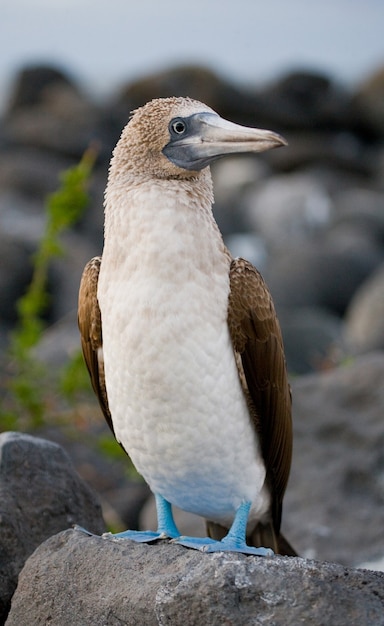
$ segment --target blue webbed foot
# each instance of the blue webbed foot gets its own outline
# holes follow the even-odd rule
[[[156,541],[156,540],[172,538],[167,532],[161,531],[143,531],[127,530],[122,532],[116,533],[112,533],[108,532],[103,534],[102,537],[106,539],[126,539],[134,541],[140,543],[150,543]]]
[[[207,553],[220,552],[237,552],[259,556],[268,557],[273,556],[274,552],[269,548],[248,546],[244,541],[235,540],[234,538],[227,535],[220,541],[212,539],[208,537],[194,537],[182,536],[172,540],[172,543],[176,543],[189,548],[200,550]]]
[[[180,533],[175,524],[173,518],[171,506],[169,502],[165,500],[162,496],[155,494],[158,523],[158,527],[157,531],[146,531],[128,530],[114,534],[109,532],[103,534],[102,537],[106,539],[125,539],[132,540],[139,543],[150,543],[162,539],[173,539],[179,537]],[[99,536],[77,525],[73,528],[90,536]]]
[[[135,541],[139,543],[148,543],[153,542],[160,539],[165,539],[177,537],[179,533],[171,536],[163,531],[145,531],[127,530],[122,532],[116,533],[106,532],[101,535],[102,538],[107,539],[127,539]],[[100,537],[100,535],[97,535],[78,525],[74,525],[73,529],[83,533],[89,536]]]
[[[221,551],[228,552],[237,552],[259,556],[273,556],[274,552],[270,548],[260,547],[254,547],[246,545],[246,530],[248,517],[251,506],[251,502],[243,502],[239,507],[236,512],[234,520],[228,534],[220,541],[207,538],[186,537],[182,536],[175,539],[174,542],[190,548],[197,549],[208,553]]]

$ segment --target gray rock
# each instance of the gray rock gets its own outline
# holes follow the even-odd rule
[[[32,65],[26,67],[16,76],[11,96],[8,105],[8,114],[18,109],[33,106],[39,104],[44,98],[45,92],[54,86],[66,86],[76,91],[75,85],[65,73],[58,68],[46,65]]]
[[[33,355],[52,370],[56,372],[60,368],[66,365],[70,359],[74,357],[80,348],[80,343],[79,332],[77,322],[77,311],[74,309],[57,322],[48,327],[43,333],[39,342],[33,351]]]
[[[24,198],[28,198],[33,208],[33,200],[38,200],[41,214],[43,211],[43,201],[48,193],[55,192],[59,185],[59,174],[73,164],[72,160],[37,149],[33,147],[21,147],[19,146],[1,150],[0,155],[0,188],[6,190],[13,190],[25,195]]]
[[[311,175],[298,173],[296,174],[275,176],[261,182],[248,193],[246,198],[248,222],[254,230],[262,235],[270,246],[277,247],[288,241],[296,245],[310,235],[325,228],[330,218],[331,204],[327,193]]]
[[[32,277],[32,268],[30,258],[33,249],[26,243],[9,236],[5,232],[0,232],[0,319],[8,325],[12,326],[17,318],[16,302],[23,294]]]
[[[339,360],[344,352],[342,333],[342,322],[337,316],[321,308],[309,308],[303,307],[280,313],[279,318],[284,340],[285,353],[288,370],[291,375],[299,375],[324,369],[334,362]]]
[[[308,130],[304,133],[299,130],[283,132],[290,145],[282,150],[274,150],[266,154],[266,160],[276,170],[289,172],[295,169],[300,169],[315,165],[323,167],[330,167],[343,177],[348,176],[352,173],[360,178],[375,174],[377,170],[377,150],[369,147],[355,134],[341,130],[330,132],[325,131],[320,132],[316,129]],[[274,126],[273,120],[270,126]]]
[[[333,200],[334,208],[334,214],[328,238],[338,236],[339,241],[342,241],[342,237],[347,238],[352,236],[356,237],[364,238],[371,247],[376,247],[383,250],[384,240],[384,193],[373,189],[367,189],[360,187],[352,186],[348,189],[343,190],[336,194]]]
[[[375,137],[379,136],[383,137],[384,133],[384,67],[382,66],[365,80],[356,91],[353,99],[358,119],[361,125]]]
[[[41,238],[45,223],[45,216],[43,211],[42,203],[27,196],[15,189],[0,192],[0,231],[3,236],[6,236],[15,241],[16,245],[20,242],[24,245],[27,244],[31,250],[35,248],[37,243]]]
[[[296,626],[300,624],[349,626],[353,624],[379,626],[384,625],[384,575],[376,572],[347,569],[339,565],[292,558],[260,558],[231,553],[204,554],[174,545],[141,545],[122,540],[118,542],[84,535],[77,531],[66,531],[50,539],[37,549],[27,562],[21,574],[6,626],[35,626],[48,623],[54,626],[111,626],[124,625],[157,626],[162,625],[183,626],[209,624],[210,626],[272,624],[276,626]]]
[[[241,257],[251,262],[261,272],[263,271],[267,261],[267,250],[263,238],[253,233],[235,232],[223,238],[226,245],[234,258]]]
[[[98,533],[103,532],[104,528],[100,506],[95,496],[76,473],[67,455],[61,447],[48,441],[22,434],[9,432],[0,434],[0,624],[7,614],[12,594],[16,586],[18,575],[28,557],[44,540],[77,523],[92,529]],[[27,624],[25,616],[19,624]]]
[[[294,439],[293,461],[288,489],[284,500],[283,531],[301,556],[339,562],[348,566],[356,566],[361,563],[379,561],[384,555],[383,512],[384,506],[383,460],[384,438],[383,412],[384,400],[384,351],[362,356],[321,374],[313,374],[292,380]]]
[[[375,248],[367,247],[365,241],[343,250],[336,237],[329,242],[322,238],[307,239],[298,246],[290,245],[281,250],[275,249],[268,266],[264,273],[276,305],[277,311],[283,308],[308,307],[319,306],[330,310],[338,315],[343,315],[353,295],[357,289],[379,265],[382,259],[382,253]]]
[[[92,257],[99,253],[99,249],[94,244],[83,237],[79,233],[69,231],[61,236],[61,243],[64,253],[52,261],[50,269],[48,289],[50,294],[51,302],[50,312],[52,321],[56,322],[72,311],[77,311],[79,285],[85,265]]]
[[[327,76],[323,74],[298,69],[280,77],[276,82],[268,87],[264,95],[268,95],[270,113],[285,127],[313,128],[339,126],[344,126],[348,122],[346,114],[349,106],[349,96]]]
[[[87,99],[74,85],[71,81],[55,70],[43,68],[46,75],[40,79],[39,74],[40,68],[36,68],[28,79],[29,83],[24,93],[20,94],[23,89],[16,85],[14,97],[9,107],[3,133],[3,138],[6,144],[13,146],[22,145],[57,152],[67,156],[79,158],[92,141],[97,137],[97,129],[101,116],[97,107],[91,103]],[[20,81],[24,81],[23,74]]]
[[[114,106],[122,113],[122,120],[127,121],[127,113],[131,110],[141,106],[153,98],[179,96],[188,96],[201,101],[210,106],[221,115],[239,122],[247,123],[251,116],[254,120],[258,101],[254,94],[246,91],[227,81],[206,67],[195,65],[181,65],[145,76],[123,87]]]
[[[384,264],[362,284],[355,294],[347,310],[345,318],[345,333],[346,341],[350,348],[354,352],[367,352],[371,350],[384,349]]]

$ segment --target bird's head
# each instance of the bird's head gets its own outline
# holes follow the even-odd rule
[[[272,131],[242,126],[228,121],[222,118],[205,104],[188,98],[175,97],[153,100],[135,111],[123,132],[114,154],[119,157],[120,166],[124,164],[137,174],[147,174],[154,178],[191,178],[215,160],[228,154],[260,152],[287,144],[284,138]]]

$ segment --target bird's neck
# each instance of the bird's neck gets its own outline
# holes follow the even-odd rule
[[[115,263],[126,263],[127,257],[133,254],[139,256],[143,263],[147,261],[150,266],[185,261],[190,263],[191,256],[195,257],[195,262],[207,266],[221,255],[226,253],[221,234],[212,214],[212,205],[213,197],[211,176],[208,167],[195,178],[172,180],[153,179],[138,181],[127,185],[123,180],[110,179],[106,192],[105,203],[105,243],[103,257],[113,258]]]

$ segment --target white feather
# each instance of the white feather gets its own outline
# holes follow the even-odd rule
[[[194,199],[179,182],[158,181],[123,194],[110,190],[106,197],[106,237],[99,281],[98,294],[103,326],[103,347],[107,392],[116,436],[153,491],[179,507],[214,521],[230,524],[241,501],[252,501],[251,520],[262,517],[269,505],[269,498],[264,487],[265,470],[239,379],[227,324],[230,258],[224,251],[222,239],[209,209],[202,210],[199,199]]]

